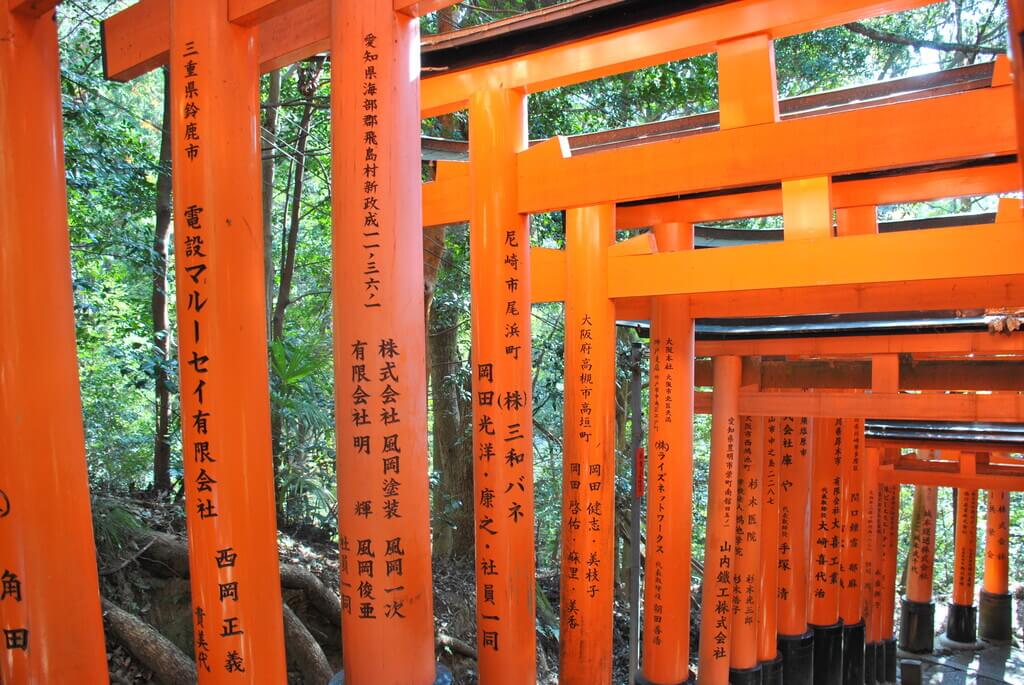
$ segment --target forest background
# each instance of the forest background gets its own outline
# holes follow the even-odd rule
[[[103,80],[98,22],[130,3],[126,0],[64,0],[59,13],[70,230],[80,370],[89,467],[101,571],[133,562],[131,539],[156,524],[155,508],[180,522],[183,503],[178,394],[172,205],[163,72],[159,70],[125,85]],[[330,59],[321,55],[264,76],[262,89],[266,307],[270,345],[273,449],[281,539],[330,551],[337,538],[333,377],[331,348]],[[425,288],[424,307],[428,344],[432,512],[436,559],[471,576],[473,556],[468,229],[464,224],[427,229],[424,234]],[[1006,21],[1004,0],[948,0],[925,8],[776,41],[779,97],[790,97],[988,61],[1006,50]],[[711,111],[717,108],[716,59],[707,55],[529,96],[529,135],[533,140],[611,129]],[[563,313],[560,305],[536,305],[533,310],[537,575],[551,577],[557,572],[561,502]],[[617,509],[621,572],[628,565],[630,488],[629,353],[637,332],[621,327],[618,346]],[[560,3],[556,0],[472,0],[424,18],[423,33],[447,32]],[[695,421],[694,556],[703,556],[709,437],[708,416]],[[881,221],[994,211],[996,197],[971,197],[952,201],[881,207]],[[936,527],[936,590],[940,595],[953,585],[952,491],[941,489]],[[1011,517],[1012,582],[1024,582],[1024,497],[1015,492]],[[564,230],[560,213],[531,217],[533,244],[563,248]],[[463,140],[468,136],[465,111],[423,122],[423,135]],[[145,582],[109,591],[144,615],[150,606]],[[906,558],[912,487],[901,490],[901,568]],[[778,216],[726,225],[761,229],[781,226]],[[551,640],[558,629],[549,620],[539,622]],[[424,162],[424,178],[431,178],[432,164]]]

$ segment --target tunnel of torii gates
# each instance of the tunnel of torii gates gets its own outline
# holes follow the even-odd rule
[[[1010,639],[1007,543],[1008,492],[1024,490],[1023,434],[1024,336],[959,329],[928,314],[1024,306],[1024,227],[1020,200],[1003,199],[995,216],[911,227],[878,225],[877,205],[1020,191],[1018,115],[1022,110],[1020,65],[1002,57],[992,65],[779,102],[775,80],[773,39],[930,4],[925,0],[741,0],[721,3],[584,0],[545,14],[577,17],[572,31],[529,42],[538,19],[530,15],[421,45],[417,17],[454,2],[434,0],[143,0],[104,22],[104,66],[110,79],[126,81],[166,63],[170,68],[183,439],[196,665],[200,683],[284,683],[285,661],[271,469],[260,221],[259,74],[328,49],[335,56],[333,116],[334,289],[341,596],[345,681],[357,685],[422,685],[449,680],[434,653],[421,262],[423,226],[469,221],[471,252],[478,662],[481,683],[536,683],[530,312],[534,302],[564,301],[566,332],[559,680],[568,685],[612,682],[615,339],[617,320],[651,322],[645,607],[638,683],[673,685],[693,679],[689,642],[693,414],[713,416],[697,683],[894,683],[898,492],[904,483],[915,488],[910,562],[899,642],[907,653],[932,649],[935,488],[958,490],[955,580],[947,637],[954,643]],[[0,0],[0,624],[0,678],[6,683],[103,683],[107,676],[77,374],[65,192],[55,0]],[[710,52],[718,52],[720,113],[644,127],[527,144],[527,94]],[[420,119],[469,107],[468,162],[439,161],[435,181],[421,184]],[[695,320],[843,314],[851,328],[832,335],[792,326],[785,332],[695,336]],[[784,230],[737,245],[700,222],[780,214]],[[529,214],[565,211],[566,250],[530,248]],[[988,498],[984,590],[974,601],[978,497]],[[865,325],[879,313],[917,312],[911,324]],[[1012,51],[1019,47],[1021,2],[1010,2]],[[617,229],[654,228],[616,243]],[[420,69],[454,54],[450,67]]]

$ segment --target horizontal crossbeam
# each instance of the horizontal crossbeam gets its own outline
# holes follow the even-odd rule
[[[749,340],[697,341],[696,354],[701,357],[730,356],[774,356],[827,358],[866,357],[883,354],[920,355],[960,357],[995,357],[1024,355],[1024,334],[1007,335],[1001,334],[959,332],[947,333],[809,338],[788,338]]]
[[[9,8],[12,12],[34,17],[41,17],[46,13],[54,9],[63,0],[9,0]]]
[[[899,390],[1002,391],[1024,392],[1024,361],[908,361],[900,364]],[[761,361],[754,380],[761,389],[871,389],[871,361],[839,361]],[[695,370],[695,386],[700,387],[713,386],[712,363],[708,360],[697,360]]]
[[[713,51],[717,42],[742,35],[767,31],[777,38],[933,3],[937,0],[741,0],[487,65],[425,79],[423,86],[423,116],[432,116],[464,107],[472,91],[495,87],[523,88],[531,92],[584,81]],[[277,68],[327,49],[329,44],[330,0],[234,0],[232,17],[237,21],[262,21],[259,39],[260,60],[263,71]],[[103,22],[106,77],[121,81],[129,80],[168,62],[169,16],[167,0],[142,0]],[[395,0],[396,8],[406,7],[415,12],[431,11],[449,3],[439,0]],[[288,9],[279,15],[274,7]]]
[[[519,154],[519,212],[538,213],[576,207],[776,183],[783,180],[846,174],[1016,152],[1013,95],[1009,85],[944,96],[720,131],[572,157],[564,138],[546,141]]]
[[[739,397],[739,414],[751,416],[802,416],[820,418],[856,418],[904,420],[968,422],[1024,422],[1024,395],[1016,394],[987,395],[981,394],[916,394],[894,393],[857,393],[838,391],[811,392],[787,391],[772,392],[742,391]],[[695,413],[711,414],[713,392],[695,392]]]

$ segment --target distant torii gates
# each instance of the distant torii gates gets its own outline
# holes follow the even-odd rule
[[[965,522],[980,490],[1024,490],[1019,463],[986,452],[907,458],[896,446],[865,443],[864,418],[1024,422],[1024,397],[994,380],[934,370],[913,381],[958,393],[907,393],[899,353],[950,352],[962,360],[980,347],[1020,354],[1017,338],[756,341],[695,344],[693,318],[1018,306],[1024,303],[1024,226],[1019,202],[1003,202],[995,224],[878,235],[875,205],[1020,189],[1019,162],[935,170],[935,163],[1011,157],[1019,151],[1020,81],[1000,59],[988,86],[782,117],[775,85],[773,39],[931,3],[926,0],[736,0],[429,78],[419,83],[418,16],[453,2],[386,0],[144,0],[104,22],[107,76],[126,81],[162,64],[170,65],[184,446],[196,659],[201,682],[284,682],[284,654],[274,532],[259,228],[258,74],[325,49],[338,56],[332,102],[334,129],[334,294],[342,621],[347,682],[425,685],[446,680],[433,654],[420,232],[423,225],[469,220],[472,257],[474,446],[478,651],[482,683],[536,683],[530,314],[533,302],[566,302],[565,451],[563,489],[560,682],[571,685],[611,682],[614,557],[614,346],[616,317],[652,319],[651,448],[643,684],[676,685],[689,680],[689,576],[693,414],[710,410],[713,429],[698,682],[807,682],[848,683],[894,681],[897,485],[957,486]],[[65,222],[54,1],[0,0],[0,293],[0,449],[14,456],[0,463],[0,565],[6,572],[0,611],[4,637],[0,674],[12,682],[102,682],[106,678],[77,389]],[[530,147],[526,139],[526,94],[716,51],[721,99],[717,129],[574,153],[561,137]],[[813,390],[745,375],[744,365],[771,348],[779,355],[870,357],[869,378]],[[440,163],[437,180],[419,188],[419,119],[469,106],[470,163]],[[752,215],[750,203],[785,218],[783,242],[694,251],[692,222]],[[566,210],[566,251],[529,247],[528,214]],[[958,546],[959,635],[970,635],[973,543],[961,534]],[[700,354],[712,356],[711,393],[691,393]],[[985,595],[1004,596],[1006,568],[996,551]],[[652,233],[616,243],[615,230],[650,223]],[[632,210],[621,204],[667,196],[677,200]],[[47,544],[59,528],[65,544]]]

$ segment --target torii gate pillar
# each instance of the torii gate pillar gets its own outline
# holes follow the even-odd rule
[[[1,0],[0,9],[0,183],[0,559],[0,682],[99,683],[108,679],[88,487],[76,350],[66,204],[57,29],[52,9],[32,15],[11,10],[14,4]]]

